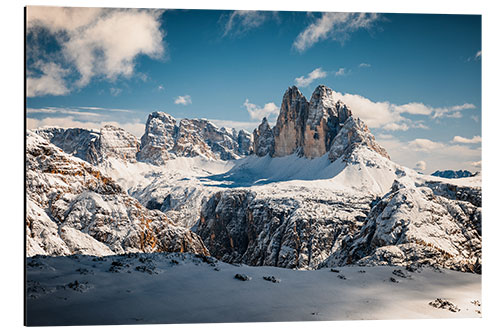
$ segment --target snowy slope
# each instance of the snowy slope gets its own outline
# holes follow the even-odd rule
[[[181,254],[137,254],[130,256],[111,256],[102,258],[79,256],[53,258],[47,257],[35,257],[28,260],[28,289],[27,316],[29,325],[92,325],[115,324],[183,323],[249,322],[384,319],[437,318],[481,318],[481,279],[479,275],[444,270],[422,269],[410,272],[401,267],[339,267],[334,273],[329,269],[310,271],[299,271],[273,267],[234,266],[210,258]],[[451,303],[460,310],[456,312],[428,305],[438,298]],[[243,274],[251,278],[248,282],[235,279],[235,274]],[[267,281],[263,277],[273,277],[280,282]]]

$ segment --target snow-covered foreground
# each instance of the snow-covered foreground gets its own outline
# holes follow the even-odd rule
[[[33,257],[27,259],[27,317],[29,326],[64,325],[239,322],[384,319],[481,317],[481,275],[428,268],[413,270],[392,266],[364,267],[354,266],[313,270],[293,270],[266,266],[256,267],[230,265],[208,257],[177,253],[167,254],[156,253],[101,257],[86,256],[52,257]],[[439,298],[454,304],[460,311],[432,307],[429,303]],[[236,273],[252,278],[247,281],[235,279]],[[263,277],[274,277],[278,282],[268,281]]]

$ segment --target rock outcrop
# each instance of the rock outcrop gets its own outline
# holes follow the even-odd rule
[[[273,132],[267,120],[267,118],[263,118],[261,124],[254,130],[253,135],[253,151],[256,155],[261,157],[269,154],[273,156],[274,142],[274,137]]]
[[[64,152],[35,133],[28,132],[26,158],[27,167],[26,180],[27,210],[26,215],[27,255],[32,256],[37,254],[50,255],[63,255],[78,254],[101,255],[118,254],[130,252],[189,252],[209,254],[199,236],[187,229],[173,225],[160,211],[146,209],[137,200],[130,197],[121,187],[95,167]]]
[[[179,156],[188,157],[200,156],[209,159],[213,159],[230,160],[239,158],[250,154],[252,145],[252,139],[248,132],[242,131],[238,133],[223,128],[219,128],[209,121],[202,119],[182,119],[177,126],[175,119],[166,113],[160,112],[155,112],[150,114],[146,123],[146,130],[141,139],[141,146],[138,155],[138,160],[158,165],[164,164],[168,160]]]

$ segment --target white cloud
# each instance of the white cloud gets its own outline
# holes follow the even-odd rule
[[[44,108],[27,108],[26,112],[28,113],[26,114],[56,114],[75,115],[80,116],[99,117],[102,115],[101,114],[93,112],[80,111],[76,108],[72,109],[68,108],[50,107],[46,107]]]
[[[252,29],[256,28],[260,26],[266,21],[267,17],[267,13],[259,11],[242,10],[238,11],[233,11],[230,15],[228,20],[225,25],[223,37],[230,35],[236,36],[241,35]]]
[[[50,117],[42,119],[27,118],[27,128],[32,129],[47,126],[57,126],[65,128],[78,128],[95,129],[99,129],[106,125],[113,125],[122,128],[138,137],[143,136],[145,129],[145,124],[140,122],[138,119],[134,119],[132,122],[120,123],[122,122],[110,121],[95,122],[89,121],[90,122],[76,120],[71,116],[67,117]]]
[[[382,133],[375,135],[376,137],[376,139],[381,139],[385,140],[394,138],[394,136],[390,134]]]
[[[29,76],[29,72],[27,79],[27,97],[32,97],[42,95],[64,95],[68,94],[70,90],[65,85],[64,78],[69,74],[69,70],[63,68],[58,64],[51,62],[46,63],[38,62],[33,66],[38,69],[42,74],[37,77]]]
[[[433,108],[432,110],[434,113],[432,117],[433,118],[440,118],[444,117],[453,118],[461,118],[462,116],[461,112],[460,111],[471,109],[475,109],[477,107],[476,106],[470,103],[463,103],[465,104],[448,107]]]
[[[480,136],[475,136],[472,138],[471,139],[462,137],[460,136],[454,136],[452,142],[456,143],[471,144],[481,143],[482,139]]]
[[[141,54],[154,58],[160,58],[164,55],[163,33],[160,29],[159,17],[162,12],[157,10],[125,9],[69,8],[47,7],[28,7],[27,22],[28,33],[39,28],[45,28],[55,36],[61,51],[45,57],[58,60],[57,67],[52,67],[50,71],[46,71],[42,68],[48,64],[39,65],[41,73],[37,74],[30,71],[27,78],[29,97],[45,95],[59,95],[67,93],[75,87],[84,87],[95,77],[105,78],[112,81],[121,76],[129,79],[134,72],[136,57]],[[50,81],[49,89],[40,89],[40,81]],[[76,72],[80,77],[75,81],[70,81],[68,75]],[[28,47],[39,48],[41,45],[28,45]],[[35,40],[34,44],[42,42]]]
[[[335,76],[342,76],[346,75],[346,73],[345,68],[340,68],[335,72]]]
[[[476,60],[480,59],[482,55],[482,51],[480,50],[478,51],[477,52],[474,58],[476,59],[474,60]]]
[[[392,160],[404,166],[414,166],[420,161],[426,161],[426,169],[431,173],[436,170],[443,170],[450,169],[457,170],[470,168],[472,159],[476,161],[481,159],[481,147],[473,148],[467,146],[455,144],[448,144],[440,142],[436,142],[428,139],[417,139],[407,142],[395,138],[389,139],[384,139],[377,137],[378,143],[387,150]]]
[[[219,127],[225,127],[226,129],[233,128],[237,130],[239,130],[243,129],[251,133],[252,133],[255,128],[259,126],[260,122],[246,122],[229,120],[209,119],[208,120],[212,122]],[[272,126],[271,122],[270,125]]]
[[[310,85],[313,81],[327,76],[327,73],[320,68],[316,68],[305,77],[301,76],[297,78],[295,78],[295,82],[298,87],[306,87]]]
[[[248,99],[246,99],[243,105],[244,105],[252,120],[253,119],[260,120],[265,117],[268,118],[272,116],[277,116],[279,113],[279,107],[275,104],[273,102],[267,103],[263,106],[265,107],[260,107],[252,103],[250,103]]]
[[[467,103],[460,105],[441,108],[436,108],[424,105],[423,103],[418,103],[414,102],[401,105],[397,105],[386,101],[382,102],[375,102],[365,97],[358,95],[333,91],[334,98],[342,101],[349,106],[355,116],[360,118],[371,128],[381,128],[392,131],[405,131],[411,128],[416,128],[429,129],[421,120],[413,121],[403,116],[404,114],[419,115],[425,115],[432,118],[451,117],[461,117],[460,110],[476,108],[473,104]]]
[[[157,88],[158,91],[162,91],[166,89],[164,87],[161,83]]]
[[[85,8],[61,7],[39,6],[28,6],[27,11],[27,19],[28,27],[38,26],[42,26],[50,30],[55,33],[65,31],[74,31],[90,24],[98,17],[104,13],[104,9],[100,8]]]
[[[471,165],[476,168],[481,168],[482,166],[482,161],[474,161],[469,163],[471,164]]]
[[[84,116],[101,116],[104,114],[100,113],[83,111],[80,110],[85,110],[107,112],[134,113],[136,111],[125,109],[108,108],[89,106],[67,107],[52,107],[48,107],[36,108],[27,108],[27,114],[62,114]]]
[[[407,124],[403,123],[399,123],[391,122],[393,123],[389,123],[383,126],[382,128],[389,131],[406,131],[410,128],[409,127]]]
[[[371,67],[371,64],[365,63],[360,63],[358,66],[358,67],[363,68],[367,68]]]
[[[187,95],[183,96],[179,96],[175,99],[174,103],[176,104],[180,104],[185,105],[192,104],[192,101],[190,95]]]
[[[427,164],[425,161],[421,160],[419,161],[417,161],[416,165],[415,163],[415,167],[414,169],[418,171],[422,171],[426,170]]]
[[[432,141],[432,140],[420,138],[418,138],[413,140],[408,143],[410,148],[419,151],[423,151],[427,152],[435,150],[444,148],[445,144],[437,142]]]
[[[369,99],[362,96],[345,93],[345,94],[333,91],[333,95],[335,99],[343,101],[352,111],[355,116],[360,118],[371,128],[380,128],[385,126],[390,127],[396,127],[391,125],[393,123],[398,124],[406,120],[399,113],[394,111],[389,102],[374,102]]]
[[[395,106],[394,110],[400,113],[405,113],[417,115],[429,115],[433,112],[432,108],[425,105],[421,103],[417,103],[413,102],[402,105]]]
[[[337,40],[335,41],[343,42],[348,39],[351,33],[360,29],[367,29],[371,27],[373,23],[379,19],[379,14],[369,13],[322,13],[321,17],[319,17],[297,36],[293,44],[293,47],[300,52],[302,52],[313,46],[317,42],[327,39]]]
[[[127,113],[131,113],[136,112],[133,110],[125,109],[109,108],[85,106],[81,106],[77,108],[79,109],[94,110],[102,111],[119,112]]]

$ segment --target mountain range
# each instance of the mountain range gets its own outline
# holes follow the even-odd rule
[[[85,254],[98,256],[136,252],[190,252],[213,257],[229,263],[304,269],[351,265],[404,265],[409,267],[426,265],[468,272],[481,272],[481,175],[453,180],[424,175],[391,161],[386,150],[379,145],[367,126],[343,102],[335,99],[331,88],[319,85],[308,100],[295,86],[288,88],[284,94],[276,124],[273,128],[266,119],[251,133],[218,127],[205,119],[176,119],[164,112],[153,112],[147,119],[144,135],[140,139],[120,128],[109,126],[96,130],[47,127],[27,131],[26,150],[26,195],[27,205],[26,220],[27,256]]]

